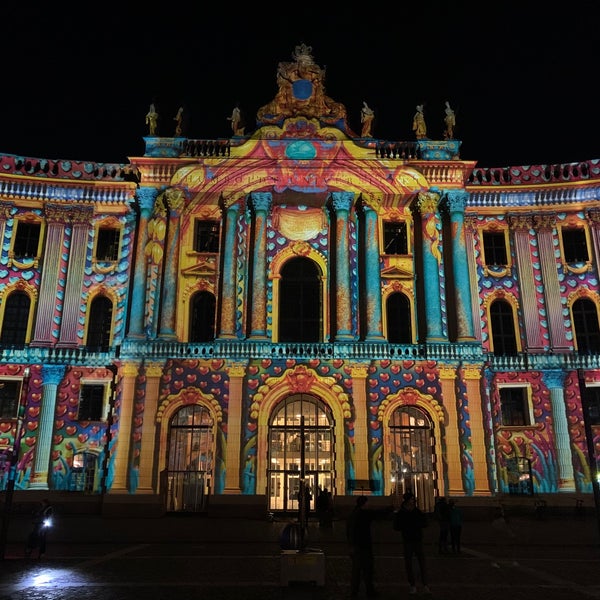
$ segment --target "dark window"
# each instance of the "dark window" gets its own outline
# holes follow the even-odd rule
[[[209,221],[195,220],[194,245],[194,251],[199,252],[214,253],[218,253],[219,249],[219,244],[220,224],[216,221]]]
[[[30,310],[30,298],[25,292],[12,292],[6,300],[2,330],[0,338],[1,343],[7,345],[23,346],[25,344]]]
[[[530,426],[530,422],[528,406],[528,396],[526,387],[502,387],[500,390],[500,397],[502,426]]]
[[[600,330],[596,306],[593,301],[583,298],[574,302],[572,309],[574,326],[578,352],[588,354],[595,354],[600,353]]]
[[[562,237],[564,253],[564,258],[565,262],[570,263],[587,262],[589,258],[585,230],[581,228],[562,228]]]
[[[97,296],[92,302],[90,308],[89,320],[86,345],[89,350],[94,351],[105,352],[109,350],[110,342],[112,319],[112,302],[104,296]]]
[[[406,295],[401,293],[393,293],[388,297],[386,302],[387,320],[387,338],[389,343],[403,343],[408,344],[412,343],[410,303]]]
[[[81,421],[98,421],[102,419],[105,393],[105,386],[101,384],[82,384],[80,392],[80,398],[77,419]]]
[[[197,343],[213,341],[215,337],[215,296],[209,292],[202,291],[193,295],[191,302],[190,326],[189,343]]]
[[[483,234],[484,256],[486,265],[491,266],[508,266],[505,232],[488,231],[484,231]]]
[[[23,221],[18,221],[13,248],[13,253],[16,258],[33,258],[37,256],[41,227],[40,223],[31,223]]]
[[[495,355],[513,355],[517,353],[517,346],[514,325],[513,311],[512,306],[507,302],[502,300],[498,300],[493,302],[490,308],[491,330],[493,345],[493,351]]]
[[[117,261],[119,253],[120,230],[115,228],[104,228],[100,227],[97,232],[96,255],[96,259],[100,261]]]
[[[600,425],[600,386],[586,387],[586,395],[585,400],[587,403],[588,413],[590,424],[595,426]]]
[[[279,314],[279,342],[321,342],[321,294],[320,273],[316,264],[308,258],[293,258],[288,261],[281,270]]]
[[[404,255],[408,254],[408,249],[407,226],[405,222],[384,222],[383,226],[384,230],[384,254],[391,254]]]
[[[20,388],[21,386],[20,382],[13,380],[0,380],[0,418],[9,419],[17,418],[17,409],[19,401]]]

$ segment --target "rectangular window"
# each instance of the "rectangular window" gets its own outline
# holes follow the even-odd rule
[[[17,417],[20,389],[21,385],[19,381],[13,380],[0,380],[0,418],[5,419],[13,419]]]
[[[104,419],[104,410],[107,387],[103,384],[81,384],[80,396],[77,420],[82,421],[99,421]]]
[[[600,425],[600,386],[591,386],[586,388],[587,392],[585,399],[587,406],[590,425],[595,426]]]
[[[393,255],[404,255],[408,254],[408,241],[407,224],[404,222],[384,222],[383,225],[384,249],[384,254]]]
[[[484,231],[483,236],[484,256],[485,264],[491,266],[508,266],[508,259],[505,233],[502,231]]]
[[[564,254],[564,259],[566,263],[572,263],[587,262],[589,259],[586,236],[586,231],[582,228],[562,228],[561,230]]]
[[[14,238],[13,253],[16,258],[35,258],[37,255],[39,243],[41,227],[41,223],[33,223],[22,221],[18,221]]]
[[[529,400],[528,387],[500,387],[501,422],[503,426],[528,426],[532,425],[529,408]]]
[[[96,253],[96,260],[103,261],[117,261],[119,253],[120,234],[120,230],[116,228],[101,227],[97,230]]]
[[[194,241],[194,251],[206,253],[219,253],[219,244],[220,224],[216,221],[211,221],[195,220]]]

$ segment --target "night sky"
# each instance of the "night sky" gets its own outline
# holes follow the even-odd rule
[[[597,3],[491,2],[481,3],[480,9],[463,8],[471,2],[367,3],[354,8],[328,9],[329,3],[302,3],[313,11],[288,4],[278,12],[256,3],[246,14],[229,4],[220,10],[204,3],[172,2],[139,10],[100,2],[82,12],[82,3],[32,3],[12,3],[2,8],[0,116],[0,153],[42,158],[124,163],[144,153],[145,115],[152,100],[160,113],[159,135],[173,136],[177,109],[183,104],[188,118],[186,136],[192,138],[224,138],[232,135],[228,116],[238,103],[250,134],[255,129],[257,110],[275,97],[277,63],[292,61],[293,48],[303,42],[311,47],[315,62],[326,69],[325,94],[346,106],[350,128],[359,134],[361,102],[366,101],[375,112],[373,136],[384,141],[414,140],[411,121],[417,104],[424,104],[429,138],[442,139],[444,102],[449,101],[457,115],[456,138],[462,140],[461,157],[484,166],[498,166],[565,163],[600,158],[600,104],[597,89],[600,40]]]

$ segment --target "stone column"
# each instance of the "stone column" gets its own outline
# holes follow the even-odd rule
[[[137,398],[136,391],[136,382],[138,374],[139,364],[132,362],[127,362],[122,364],[119,371],[121,376],[121,396],[118,417],[118,431],[116,443],[114,447],[114,476],[109,492],[113,494],[124,493],[128,491],[128,475],[130,463],[130,456],[133,410]]]
[[[354,430],[354,452],[355,478],[365,480],[370,479],[369,464],[369,448],[368,444],[369,434],[366,383],[368,372],[368,366],[361,364],[351,364],[351,374],[353,382],[352,388],[352,392],[355,415]]]
[[[445,341],[442,318],[441,289],[440,273],[442,256],[440,246],[440,238],[441,224],[438,211],[439,193],[418,193],[418,207],[422,217],[423,274],[424,282],[426,323],[427,327],[427,341]]]
[[[173,188],[165,191],[165,198],[168,206],[169,214],[166,250],[165,255],[165,274],[162,288],[159,339],[164,340],[177,340],[175,328],[178,273],[179,242],[180,224],[180,216],[185,204],[185,196],[181,190]]]
[[[466,245],[465,247],[464,216],[465,205],[468,198],[468,192],[460,190],[446,192],[446,204],[449,212],[452,229],[452,248],[454,283],[454,290],[457,314],[457,325],[458,341],[474,341],[473,318],[471,307],[471,285],[469,274]]]
[[[61,318],[60,337],[56,347],[75,348],[81,344],[78,335],[81,299],[83,294],[83,283],[87,254],[87,245],[93,213],[93,207],[80,207],[71,211],[70,216],[72,225],[67,276],[63,302],[63,309]]]
[[[575,491],[575,485],[573,465],[564,394],[565,373],[559,370],[550,369],[542,371],[543,381],[549,389],[552,409],[553,421],[553,427],[558,458],[558,465],[559,487],[560,491]]]
[[[459,408],[457,402],[455,381],[456,379],[456,368],[448,366],[440,366],[440,378],[441,388],[447,420],[445,428],[446,456],[448,474],[448,495],[460,495],[464,494],[462,475],[461,454],[459,436],[459,423],[458,414]]]
[[[155,188],[144,187],[137,190],[136,195],[139,205],[140,211],[135,253],[135,267],[133,285],[134,292],[130,297],[131,304],[128,337],[134,339],[144,339],[144,318],[146,298],[146,287],[147,261],[145,252],[148,241],[148,224],[158,192]]]
[[[266,254],[267,232],[267,217],[272,201],[272,194],[265,192],[253,192],[250,197],[254,211],[254,239],[253,274],[251,313],[251,326],[250,339],[266,339],[266,328],[267,322],[266,313],[267,291],[267,258]]]
[[[246,364],[238,363],[232,363],[227,369],[229,377],[229,393],[227,427],[226,469],[224,494],[229,495],[239,495],[241,491],[240,478],[241,474],[240,447],[242,432],[242,413],[243,391],[243,382],[246,371]]]
[[[50,456],[53,443],[53,435],[57,394],[57,389],[65,374],[65,365],[43,365],[42,370],[43,386],[41,411],[40,416],[38,434],[36,443],[34,469],[31,475],[29,489],[38,489],[45,490],[49,489],[49,478]]]
[[[41,278],[36,313],[34,334],[30,346],[46,346],[56,344],[56,339],[53,334],[54,320],[54,314],[58,298],[65,296],[65,276],[61,273],[62,257],[64,244],[66,223],[69,217],[68,209],[62,206],[47,204],[44,209],[47,224],[46,233],[46,240],[44,250],[44,267],[41,271]],[[81,301],[81,292],[76,299]]]
[[[475,274],[477,273],[477,266],[473,249],[474,247],[474,234],[477,221],[475,217],[465,217],[464,222],[465,242],[467,266],[468,272]],[[481,342],[482,337],[480,307],[479,287],[476,275],[475,279],[470,288],[470,294],[471,312],[473,317],[472,321],[474,338]]]
[[[139,486],[137,491],[141,493],[154,493],[153,478],[153,473],[155,462],[156,419],[160,389],[160,380],[163,372],[160,364],[146,364],[146,384],[140,453],[139,466]]]
[[[542,272],[543,282],[542,286],[544,303],[540,308],[546,307],[546,315],[550,336],[551,346],[554,352],[563,353],[571,351],[572,343],[567,340],[566,335],[567,330],[564,324],[563,310],[567,308],[563,300],[561,290],[561,284],[558,277],[557,261],[555,252],[554,235],[556,220],[556,215],[536,215],[533,219],[537,233],[539,257]],[[538,329],[540,328],[538,316]]]
[[[600,209],[592,209],[588,211],[588,221],[590,225],[592,241],[593,242],[594,258],[595,265],[600,265]]]
[[[522,304],[527,344],[527,349],[532,352],[540,352],[544,350],[544,342],[542,337],[537,300],[536,284],[534,274],[533,258],[531,254],[531,246],[530,231],[532,227],[532,217],[528,215],[511,215],[508,220],[513,233],[517,266],[519,275],[519,283],[521,290],[520,299]]]
[[[336,291],[336,342],[353,340],[352,329],[351,296],[350,273],[349,230],[349,213],[355,194],[351,192],[332,192],[332,204],[335,211],[336,221],[336,238],[335,242],[336,258],[336,278],[337,282]]]
[[[220,327],[219,338],[226,339],[236,339],[236,300],[237,296],[236,265],[236,239],[238,219],[238,215],[240,207],[239,203],[235,202],[227,207],[225,214],[225,232],[222,277],[222,291],[220,301]]]
[[[377,209],[363,203],[363,210],[365,217],[365,280],[367,319],[366,341],[384,341],[382,321],[382,300],[379,233]]]

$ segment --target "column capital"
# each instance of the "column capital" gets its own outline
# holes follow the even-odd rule
[[[534,229],[539,230],[552,230],[556,225],[556,215],[552,214],[545,214],[541,215],[533,215],[533,225]]]
[[[430,192],[422,192],[418,193],[417,200],[417,206],[419,210],[422,215],[431,214],[435,214],[438,210],[440,199],[440,194],[437,192],[428,191]]]
[[[332,204],[336,212],[344,210],[350,210],[353,201],[355,196],[354,192],[342,192],[331,192]]]
[[[562,371],[557,369],[546,369],[542,371],[542,378],[545,384],[548,388],[553,389],[559,388],[560,389],[564,387],[564,383],[566,378],[566,374]]]
[[[142,187],[137,189],[135,194],[141,209],[143,216],[148,217],[152,212],[153,207],[156,199],[158,195],[158,189],[151,187]]]
[[[184,189],[172,187],[165,190],[164,194],[165,200],[167,204],[170,211],[175,214],[179,215],[184,206],[186,199]]]
[[[462,190],[447,190],[444,195],[445,204],[450,214],[459,213],[464,215],[465,208],[469,195],[468,191]]]
[[[61,382],[64,377],[67,368],[63,365],[42,365],[42,371],[43,385],[57,385]]]
[[[269,192],[252,192],[250,195],[250,199],[252,207],[257,211],[267,211],[270,209],[272,202],[272,194]]]
[[[533,220],[532,215],[526,215],[514,214],[512,215],[508,215],[508,221],[510,229],[517,230],[527,230],[527,231],[533,227]]]

